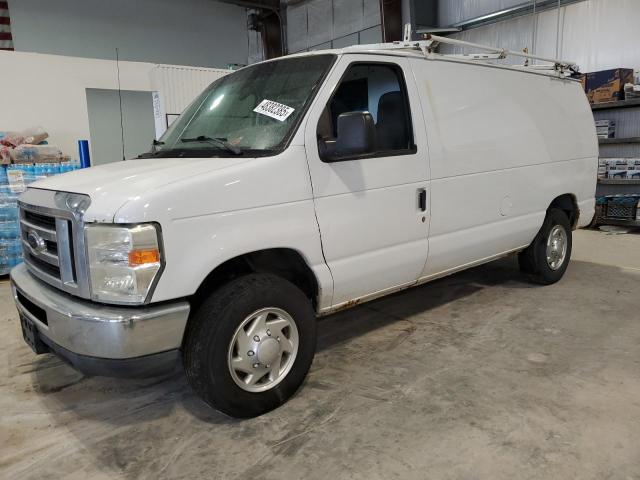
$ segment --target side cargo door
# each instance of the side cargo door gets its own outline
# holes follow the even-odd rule
[[[305,147],[311,175],[316,213],[319,224],[324,255],[334,279],[333,308],[338,307],[351,301],[379,295],[415,283],[425,265],[428,249],[429,207],[429,171],[427,142],[420,102],[408,61],[403,57],[346,54],[341,57],[312,106],[305,128]],[[350,143],[353,138],[348,138],[344,116],[366,124],[372,147],[368,151],[343,156],[331,154],[331,145]]]

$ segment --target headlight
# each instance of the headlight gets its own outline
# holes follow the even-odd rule
[[[135,304],[144,303],[151,288],[162,267],[163,261],[160,250],[159,233],[154,224],[142,224],[128,227],[101,224],[103,225],[86,225],[85,232],[91,287],[91,296],[93,300],[104,302]]]

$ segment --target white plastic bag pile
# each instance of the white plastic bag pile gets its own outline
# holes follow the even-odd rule
[[[50,145],[45,142],[49,135],[42,127],[32,127],[19,132],[0,132],[0,164],[21,163],[47,163],[60,162],[66,159],[58,146]]]

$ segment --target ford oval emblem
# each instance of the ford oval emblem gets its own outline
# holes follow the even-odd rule
[[[40,253],[46,251],[46,242],[36,231],[30,230],[27,236],[27,242],[32,249],[36,252]]]

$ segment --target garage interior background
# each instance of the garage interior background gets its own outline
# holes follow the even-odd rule
[[[168,123],[210,82],[237,67],[282,54],[399,39],[403,23],[411,22],[415,31],[443,31],[458,39],[521,50],[525,47],[539,55],[564,58],[577,62],[583,71],[640,65],[640,49],[634,48],[628,34],[638,28],[633,22],[640,12],[640,3],[635,0],[489,0],[264,0],[260,1],[154,0],[100,2],[76,0],[8,0],[9,33],[3,36],[14,52],[0,52],[0,61],[5,81],[0,131],[42,125],[62,151],[75,159],[78,139],[90,139],[93,164],[100,164],[132,157],[149,149],[150,143],[166,129]],[[122,92],[122,115],[118,89]]]

